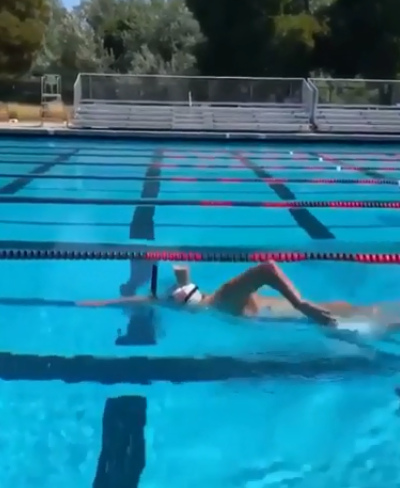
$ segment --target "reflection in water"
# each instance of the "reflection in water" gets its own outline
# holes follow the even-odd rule
[[[140,261],[138,260],[130,260],[130,276],[128,281],[120,286],[120,292],[122,296],[130,296],[135,295],[138,289],[143,286],[149,283],[151,279],[152,269],[154,262],[145,260]]]
[[[156,315],[153,307],[142,305],[144,306],[132,308],[129,312],[130,318],[125,335],[120,333],[116,341],[116,345],[121,346],[139,346],[152,345],[156,344],[155,324],[156,320]],[[145,285],[150,285],[153,263],[152,261],[146,261],[130,260],[130,276],[128,282],[120,285],[120,292],[122,296],[132,296],[136,294],[138,289]]]

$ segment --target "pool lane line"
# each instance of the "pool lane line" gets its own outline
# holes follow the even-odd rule
[[[140,483],[141,475],[145,467],[146,458],[145,432],[147,417],[147,398],[133,395],[106,399],[102,420],[102,445],[97,465],[95,477],[91,488],[137,488]]]
[[[157,201],[160,192],[161,172],[161,166],[163,155],[163,150],[156,150],[143,178],[144,181],[141,194],[141,199],[146,200],[152,200],[152,205],[145,207],[136,207],[133,213],[130,225],[130,239],[143,239],[151,241],[154,241],[155,237],[154,226],[154,219]]]
[[[301,228],[307,233],[310,238],[318,240],[331,239],[336,239],[335,235],[319,220],[308,210],[304,208],[296,209],[289,209],[290,214],[300,228]],[[249,159],[243,156],[241,153],[236,152],[232,154],[241,162],[243,166],[247,168],[254,173],[261,182],[266,179],[272,178],[272,174],[266,170],[259,167]],[[297,199],[295,194],[285,185],[281,183],[277,184],[270,183],[269,186],[272,191],[279,197],[282,202],[296,201]]]
[[[220,150],[203,148],[196,150],[183,148],[178,151],[165,151],[165,157],[170,158],[170,157],[179,156],[186,159],[193,157],[199,158],[208,155],[211,159],[228,158],[225,150]],[[115,147],[109,146],[100,152],[98,144],[93,146],[85,145],[79,148],[83,155],[88,156],[104,155],[109,156],[119,156],[122,151],[122,157],[132,157],[132,146],[126,143],[125,147]],[[37,154],[51,154],[54,152],[58,154],[64,150],[67,154],[70,147],[61,148],[46,147],[46,148],[31,146],[29,152],[16,148],[17,143],[0,146],[0,160],[2,155],[25,155],[35,153],[35,148]],[[263,149],[258,151],[241,151],[244,156],[254,158],[272,155],[275,157],[283,156],[288,157],[303,157],[308,159],[313,151],[307,151],[269,150]],[[400,152],[387,152],[383,153],[375,152],[363,152],[362,155],[369,157],[373,156],[377,158],[395,161],[395,158],[400,161]],[[332,155],[359,157],[359,153],[357,152],[335,150]],[[150,157],[153,152],[153,148],[147,151],[143,148],[142,152],[138,152],[134,151],[133,156]],[[90,152],[90,154],[85,154],[85,152]],[[109,150],[109,152],[104,151]]]
[[[109,181],[143,181],[145,185],[164,181],[182,183],[192,183],[207,182],[232,184],[241,183],[260,183],[260,178],[222,177],[165,177],[149,175],[147,171],[145,176],[124,176],[102,175],[87,175],[83,176],[71,175],[38,175],[34,177],[38,179],[78,180]],[[356,179],[334,178],[286,178],[271,177],[261,180],[266,184],[283,184],[287,183],[294,184],[339,184],[362,185],[382,185],[399,186],[397,180],[389,179],[383,179],[379,180],[373,179]],[[18,178],[24,176],[16,173],[2,174],[0,172],[0,177],[11,177]]]
[[[264,377],[283,378],[291,377],[305,380],[309,378],[328,377],[357,377],[361,374],[370,377],[396,372],[400,369],[400,359],[396,356],[380,352],[372,358],[359,356],[313,358],[309,359],[304,353],[304,360],[300,360],[298,353],[293,360],[274,359],[267,351],[265,355],[260,355],[258,360],[253,359],[248,361],[239,358],[211,356],[205,358],[183,357],[162,357],[134,356],[122,358],[112,357],[98,357],[90,355],[70,356],[23,354],[0,352],[0,378],[5,381],[61,381],[68,384],[91,383],[107,385],[127,384],[138,385],[147,385],[157,382],[168,382],[174,384],[206,382],[217,382],[235,379],[258,378]]]
[[[297,229],[297,224],[294,222],[290,224],[269,224],[262,222],[258,224],[244,224],[240,223],[232,224],[224,224],[220,223],[214,224],[210,223],[200,224],[196,222],[187,223],[175,222],[162,223],[158,222],[154,227],[163,229],[164,228],[175,229],[182,228],[189,229],[193,228],[200,229],[240,229],[244,230],[249,229]],[[0,227],[2,224],[21,225],[23,226],[28,225],[46,227],[59,227],[60,225],[68,227],[78,227],[94,228],[98,227],[113,228],[126,228],[126,222],[90,222],[88,223],[71,221],[62,223],[53,221],[40,221],[12,220],[0,219]],[[391,225],[383,224],[358,224],[353,221],[350,225],[332,224],[330,227],[334,229],[359,228],[360,229],[376,229],[383,228],[387,229]],[[400,225],[392,227],[400,227]]]
[[[107,398],[103,415],[102,436],[102,447],[92,488],[105,488],[109,487],[128,488],[138,488],[141,475],[145,467],[146,457],[145,434],[147,401],[144,397],[132,397]],[[115,341],[116,346],[151,346],[156,344],[156,317],[154,307],[140,307],[130,311],[130,316],[125,335],[119,334]],[[146,207],[135,206],[129,228],[129,237],[134,241],[138,239],[150,241],[154,241],[155,237],[154,221],[155,205]],[[159,195],[161,170],[162,151],[156,149],[146,171],[141,194],[141,198],[157,199]],[[136,293],[136,289],[141,285],[150,282],[153,262],[142,262],[130,260],[129,264],[130,276],[128,282],[121,285],[121,292],[132,295]]]
[[[156,318],[154,309],[150,308],[145,308],[132,313],[127,327],[127,331],[125,335],[121,335],[116,339],[116,344],[122,346],[147,346],[156,344]],[[155,224],[154,220],[156,208],[155,204],[147,206],[135,206],[129,228],[129,236],[133,241],[138,240],[144,240],[152,242],[155,240]],[[143,181],[141,196],[142,200],[151,199],[156,202],[159,196],[161,182],[161,165],[163,157],[163,149],[156,149],[148,166]],[[120,290],[122,295],[132,295],[136,293],[138,287],[146,283],[150,282],[152,270],[152,262],[140,263],[136,261],[130,261],[130,275],[127,283],[122,284]]]
[[[102,436],[102,447],[92,488],[138,488],[146,461],[145,431],[147,412],[147,399],[142,397],[127,396],[107,399],[103,415]],[[130,311],[130,316],[125,335],[119,332],[115,342],[116,346],[151,346],[156,344],[156,315],[153,307],[141,307]],[[129,237],[134,241],[138,239],[150,241],[154,241],[155,237],[154,220],[155,206],[143,207],[135,206],[129,228]],[[162,150],[156,150],[146,171],[141,194],[141,198],[157,199],[160,191],[160,185]],[[121,285],[120,289],[123,294],[134,295],[139,286],[151,280],[153,262],[140,262],[131,260],[129,263],[130,275],[128,282]]]
[[[29,251],[45,252],[43,251],[86,252],[163,252],[174,253],[178,252],[187,253],[191,252],[228,254],[233,253],[286,252],[298,253],[309,252],[363,253],[396,253],[400,248],[400,242],[396,241],[387,242],[375,241],[368,242],[362,241],[349,241],[351,242],[331,240],[325,243],[323,248],[321,249],[320,243],[316,243],[314,248],[312,241],[301,245],[290,244],[280,245],[269,245],[267,241],[263,245],[253,246],[184,245],[166,246],[158,246],[146,244],[130,244],[82,242],[52,241],[8,240],[0,240],[0,250]]]
[[[0,188],[0,195],[14,195],[25,188],[31,183],[39,176],[43,176],[55,166],[60,163],[64,163],[79,152],[79,148],[71,151],[67,154],[63,154],[58,156],[53,160],[51,162],[47,162],[37,166],[26,174],[19,176],[13,181],[5,185]]]
[[[31,308],[30,307],[40,307],[63,308],[83,308],[77,301],[69,300],[44,299],[36,298],[24,298],[4,297],[0,297],[0,306],[9,306],[14,307],[14,306]],[[111,304],[107,304],[107,308],[120,309],[126,309],[132,307],[123,302],[119,303]]]
[[[356,167],[358,172],[373,179],[380,180],[391,180],[394,182],[400,181],[397,179],[389,176],[389,177],[380,173],[374,169],[368,169],[361,167]],[[335,158],[331,156],[318,153],[314,153],[319,159],[325,161],[329,163],[334,163],[338,166],[346,167],[349,166],[348,163],[339,158]]]
[[[226,169],[244,171],[248,169],[239,164],[235,165],[227,164],[204,164],[193,163],[189,164],[171,163],[164,162],[159,165],[164,169],[210,169]],[[256,165],[261,169],[284,171],[314,171],[318,170],[325,171],[337,171],[338,163],[329,167],[327,163],[323,165],[302,165],[298,164],[290,165]],[[122,167],[133,169],[140,168],[147,168],[149,163],[125,163],[109,162],[105,163],[101,162],[58,162],[58,166],[67,165],[70,167],[76,166],[101,167],[111,168]],[[400,165],[398,166],[366,166],[361,168],[365,170],[394,171],[400,172]],[[341,168],[343,172],[359,172],[360,166],[349,165],[346,162],[346,167]],[[33,164],[25,161],[6,161],[0,163],[0,169],[2,164],[16,165],[31,165]]]
[[[43,197],[6,197],[0,196],[0,204],[4,203],[22,205],[20,204],[39,205],[87,205],[110,206],[130,206],[155,207],[159,206],[168,207],[192,206],[199,207],[212,207],[227,208],[231,207],[254,208],[289,209],[328,208],[336,209],[345,208],[350,209],[373,208],[381,208],[400,209],[400,201],[396,200],[368,200],[346,201],[317,201],[307,200],[297,201],[285,199],[279,202],[273,201],[257,201],[239,200],[235,201],[221,200],[165,199],[116,199]],[[294,213],[299,219],[304,218],[304,225],[310,224],[309,232],[314,232],[313,225],[317,227],[316,218],[304,212]],[[315,230],[316,238],[325,238],[319,236]],[[273,185],[276,186],[285,186],[283,185]]]

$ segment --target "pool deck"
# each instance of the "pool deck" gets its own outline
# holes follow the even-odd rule
[[[306,132],[302,133],[238,133],[227,133],[184,131],[141,131],[101,129],[81,129],[69,127],[62,123],[39,123],[35,125],[26,123],[11,124],[7,123],[0,123],[0,135],[8,136],[13,135],[34,137],[39,136],[72,137],[95,137],[113,139],[121,138],[140,139],[202,140],[246,141],[287,142],[327,142],[358,143],[362,142],[375,143],[400,143],[400,134],[351,134]]]

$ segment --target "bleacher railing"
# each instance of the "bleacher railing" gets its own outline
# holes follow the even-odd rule
[[[314,123],[316,108],[316,104],[318,97],[318,91],[315,86],[304,78],[302,88],[302,99],[304,110],[308,114],[310,123]]]
[[[281,78],[205,77],[186,76],[111,74],[103,74],[81,73],[77,80],[77,93],[80,103],[159,104],[180,104],[185,105],[202,104],[225,105],[295,105],[310,105],[309,99],[304,103],[304,97],[308,97],[311,89],[306,81],[300,78],[288,79]]]
[[[313,78],[308,81],[316,89],[316,94],[315,107],[328,108],[326,107],[347,108],[366,108],[397,107],[400,102],[400,80],[374,80],[352,79],[339,79]]]
[[[73,98],[73,104],[74,114],[76,114],[78,109],[81,104],[82,100],[82,89],[81,74],[78,74],[77,78],[74,84],[73,89],[74,93]]]

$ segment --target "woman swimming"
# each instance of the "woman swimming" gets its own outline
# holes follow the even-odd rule
[[[250,268],[222,285],[211,294],[202,293],[197,286],[191,282],[189,268],[185,266],[175,266],[174,270],[176,281],[176,285],[166,297],[142,296],[135,296],[99,302],[79,302],[78,305],[85,306],[100,306],[141,303],[153,303],[183,305],[193,308],[214,308],[234,316],[241,316],[256,317],[267,313],[271,316],[294,318],[300,316],[305,316],[319,324],[328,325],[336,325],[336,320],[333,315],[348,315],[360,309],[344,302],[335,302],[318,305],[303,299],[298,291],[290,280],[274,262],[267,262]],[[265,297],[258,294],[258,290],[265,286],[269,286],[281,294],[282,298]]]

